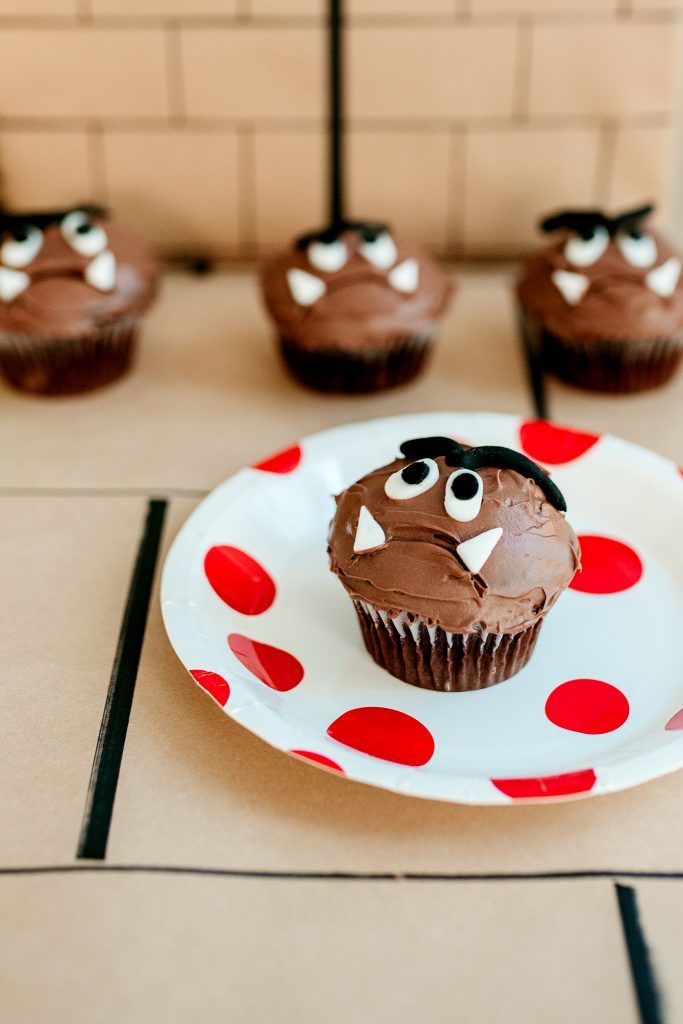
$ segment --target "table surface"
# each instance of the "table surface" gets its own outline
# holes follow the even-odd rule
[[[171,540],[201,496],[237,469],[324,427],[395,413],[445,409],[507,411],[534,416],[509,297],[513,268],[459,268],[460,290],[430,371],[411,387],[376,396],[328,397],[308,393],[288,378],[276,359],[251,270],[196,276],[172,271],[146,325],[137,368],[128,379],[99,393],[68,400],[37,400],[1,391],[0,505],[5,614],[0,619],[3,658],[0,829],[0,1018],[18,1024],[46,1021],[97,1024],[190,1021],[211,1013],[240,1022],[442,1021],[538,1024],[683,1020],[683,993],[676,953],[683,935],[683,773],[613,796],[553,806],[473,808],[413,800],[336,778],[276,752],[228,719],[191,684],[166,641],[159,610],[158,573]],[[551,414],[559,422],[620,435],[683,461],[683,375],[665,390],[639,397],[601,397],[550,384]]]

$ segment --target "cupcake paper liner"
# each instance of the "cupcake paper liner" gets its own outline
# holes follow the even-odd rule
[[[562,338],[541,326],[529,313],[520,309],[520,324],[528,347],[542,354],[543,364],[548,371],[565,382],[589,390],[617,393],[631,393],[653,389],[666,383],[675,373],[683,356],[683,335],[670,338],[649,340],[638,339],[585,341]]]
[[[565,340],[544,330],[543,335],[543,348],[545,364],[550,372],[563,381],[590,390],[618,393],[628,393],[649,390],[663,385],[674,375],[683,355],[683,340],[674,338],[651,341],[602,341],[587,343]]]
[[[375,662],[396,677],[415,686],[446,692],[461,692],[482,689],[510,678],[523,668],[533,652],[543,620],[539,619],[517,634],[487,632],[464,634],[448,632],[437,626],[428,626],[422,617],[401,612],[399,616],[390,619],[388,613],[364,601],[354,601],[365,645]]]
[[[123,318],[103,327],[96,336],[48,339],[37,335],[0,332],[0,371],[12,386],[24,392],[46,395],[66,395],[90,390],[104,385],[122,376],[130,366],[134,354],[139,316]]]
[[[291,371],[300,382],[313,389],[328,392],[369,392],[393,387],[406,383],[417,375],[423,369],[432,350],[433,333],[398,337],[390,345],[354,352],[349,352],[336,348],[312,351],[299,345],[295,340],[280,336],[280,347],[283,358]]]

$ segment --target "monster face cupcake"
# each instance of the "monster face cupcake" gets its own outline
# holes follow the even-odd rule
[[[653,207],[646,206],[609,217],[599,211],[564,211],[542,221],[542,231],[558,234],[555,242],[531,259],[516,287],[521,309],[521,324],[528,344],[542,351],[545,366],[559,378],[585,388],[615,392],[635,392],[659,386],[672,377],[683,354],[683,286],[680,254],[659,234],[645,225]]]
[[[442,691],[476,690],[506,680],[523,668],[532,653],[543,620],[580,566],[579,542],[564,516],[566,507],[563,496],[544,471],[526,457],[508,448],[492,446],[468,448],[447,437],[430,437],[404,442],[399,459],[365,476],[337,497],[337,510],[331,525],[328,549],[331,567],[354,603],[366,647],[375,661],[395,676],[414,685]]]
[[[291,371],[303,383],[318,390],[351,392],[372,391],[399,385],[413,378],[422,368],[432,348],[434,334],[452,293],[452,285],[435,263],[425,253],[394,238],[386,227],[377,224],[343,222],[341,226],[300,238],[294,248],[273,261],[263,272],[262,287],[265,304],[276,325],[282,354]]]
[[[24,391],[42,394],[64,394],[88,390],[120,377],[130,365],[138,322],[155,297],[158,275],[151,255],[133,235],[105,220],[104,211],[96,207],[84,206],[68,210],[22,214],[0,213],[0,370],[12,386]]]

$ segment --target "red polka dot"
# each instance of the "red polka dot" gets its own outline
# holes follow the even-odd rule
[[[276,592],[275,584],[269,574],[253,557],[238,548],[226,545],[213,546],[205,555],[204,568],[208,581],[216,593],[225,603],[238,612],[248,615],[257,615],[266,611],[273,603]]]
[[[546,701],[545,711],[548,718],[555,726],[579,733],[595,735],[611,732],[621,727],[629,716],[629,703],[625,695],[613,685],[596,679],[586,678],[577,678],[563,683],[554,689]]]
[[[255,641],[239,634],[231,634],[228,638],[228,643],[231,650],[244,666],[263,683],[275,690],[283,692],[291,690],[300,683],[304,675],[303,666],[294,656],[279,648]]]
[[[514,799],[538,798],[568,795],[590,791],[596,783],[596,775],[592,769],[585,769],[580,771],[545,777],[517,779],[491,779],[493,785],[501,792]]]
[[[319,753],[310,751],[297,749],[289,752],[296,756],[323,766],[340,773],[344,774],[344,770],[338,763],[324,755]]]
[[[294,445],[271,456],[255,464],[252,468],[267,472],[278,474],[286,474],[291,472],[296,469],[300,462],[302,457],[302,451],[300,445]]]
[[[329,726],[327,732],[334,739],[354,749],[381,759],[409,766],[422,766],[430,760],[434,752],[434,740],[428,729],[412,716],[393,709],[381,707],[364,707],[351,710],[343,714]]]
[[[681,709],[672,716],[666,724],[665,729],[669,731],[674,731],[683,730],[683,709]]]
[[[640,557],[630,546],[613,538],[595,535],[579,535],[582,568],[574,577],[569,586],[573,590],[594,594],[609,594],[618,593],[628,589],[636,584],[642,576],[643,568]]]
[[[190,670],[190,674],[201,687],[223,707],[227,703],[230,693],[230,688],[228,682],[222,677],[216,673],[205,670],[198,669]]]
[[[520,440],[523,451],[534,460],[549,464],[558,465],[573,461],[591,448],[599,440],[600,435],[560,427],[543,420],[525,421],[520,428]]]

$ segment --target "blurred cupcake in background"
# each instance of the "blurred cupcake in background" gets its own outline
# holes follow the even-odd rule
[[[434,261],[418,248],[394,237],[385,225],[343,221],[336,226],[299,238],[292,248],[273,260],[262,273],[263,300],[276,326],[281,352],[292,373],[305,385],[323,391],[352,392],[374,391],[406,383],[420,372],[432,350],[435,334],[454,287]]]
[[[155,298],[158,276],[156,264],[146,247],[128,231],[110,223],[101,207],[85,205],[66,210],[25,213],[0,212],[0,369],[9,383],[21,391],[55,396],[94,389],[120,377],[131,364],[139,320]]]
[[[568,210],[553,214],[541,222],[541,231],[558,234],[556,240],[529,260],[517,285],[521,322],[528,344],[542,351],[545,366],[560,379],[583,388],[618,393],[637,392],[662,385],[674,375],[683,354],[683,288],[681,255],[665,238],[647,225],[654,207],[647,205],[611,217],[598,210]]]

